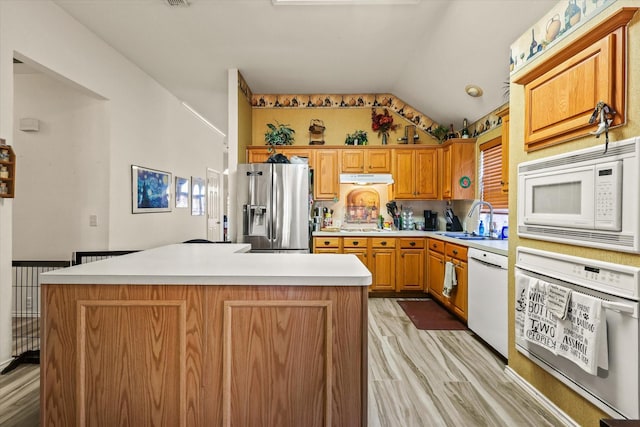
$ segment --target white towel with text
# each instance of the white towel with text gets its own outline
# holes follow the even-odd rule
[[[556,354],[556,338],[557,320],[547,308],[545,286],[538,281],[529,284],[527,295],[527,307],[525,312],[524,329],[524,335],[525,339],[542,347]]]
[[[606,316],[600,299],[577,292],[572,292],[566,320],[558,320],[557,354],[570,360],[591,375],[597,375],[598,366],[608,370],[608,352],[606,322]]]

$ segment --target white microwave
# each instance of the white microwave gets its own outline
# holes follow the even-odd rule
[[[640,137],[610,144],[605,154],[603,145],[522,163],[518,166],[517,233],[522,237],[635,253],[640,253],[639,235],[640,225],[640,183],[638,179]]]

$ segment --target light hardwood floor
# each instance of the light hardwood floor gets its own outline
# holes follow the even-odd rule
[[[369,302],[369,427],[481,426],[563,426],[562,422],[548,412],[530,395],[504,374],[504,362],[481,343],[468,331],[421,331],[416,329],[394,299],[372,298]],[[34,427],[39,425],[39,367],[35,365],[22,365],[9,374],[0,377],[0,427]]]
[[[505,365],[501,358],[488,349],[468,331],[424,331],[416,329],[410,320],[394,299],[369,298],[369,427],[472,426],[507,426],[511,427],[532,426],[564,426],[562,422],[537,402],[530,394],[511,380],[504,372]]]

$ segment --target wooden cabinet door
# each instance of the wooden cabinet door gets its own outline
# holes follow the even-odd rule
[[[414,194],[416,198],[423,199],[436,199],[438,196],[438,178],[437,155],[437,149],[420,149],[415,151],[415,181],[414,179],[415,189]]]
[[[414,182],[415,174],[414,172],[415,150],[409,150],[399,149],[394,151],[393,156],[393,163],[394,182],[393,187],[394,197],[398,199],[414,199]]]
[[[457,284],[453,289],[449,300],[454,313],[466,321],[467,319],[467,300],[468,296],[467,285],[468,278],[467,267],[467,262],[451,258],[447,259],[454,264],[455,269]]]
[[[475,189],[477,185],[475,178],[476,174],[476,147],[475,140],[466,139],[459,142],[454,142],[451,146],[451,157],[450,161],[451,179],[451,199],[458,200],[471,200],[475,199]]]
[[[269,157],[273,153],[269,153],[267,147],[250,147],[247,151],[247,163],[265,163]]]
[[[369,268],[372,273],[373,279],[372,284],[370,289],[376,291],[395,291],[395,286],[396,256],[394,248],[371,248],[371,259]]]
[[[314,155],[315,151],[311,148],[291,147],[286,148],[279,148],[277,152],[280,152],[290,159],[295,156],[303,158],[308,160],[308,163],[311,169],[314,165]]]
[[[364,172],[365,164],[365,149],[345,149],[341,151],[341,155],[342,160],[341,165],[341,171],[344,173],[359,173]]]
[[[391,149],[367,149],[365,152],[364,171],[368,173],[391,173]]]
[[[428,251],[427,283],[427,287],[430,295],[443,303],[445,299],[442,294],[443,290],[444,270],[444,254],[431,250]]]
[[[424,273],[425,263],[425,249],[406,249],[402,248],[398,250],[396,285],[397,290],[423,290],[424,288],[425,277]]]
[[[451,184],[452,180],[451,161],[451,145],[442,148],[442,184],[441,193],[443,199],[451,199],[452,195],[452,189]]]
[[[352,254],[357,256],[364,265],[368,267],[368,251],[366,247],[361,248],[351,247],[344,247],[342,253],[345,254]]]
[[[337,150],[322,149],[316,151],[315,155],[314,174],[314,193],[315,199],[319,199],[330,200],[338,198],[339,194],[339,167],[338,154]]]
[[[341,253],[342,245],[341,247],[342,242],[340,237],[313,237],[313,249],[314,253]]]

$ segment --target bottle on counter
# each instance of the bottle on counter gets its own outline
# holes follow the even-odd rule
[[[484,236],[485,230],[484,224],[482,220],[480,220],[478,231],[478,233],[480,236]]]

